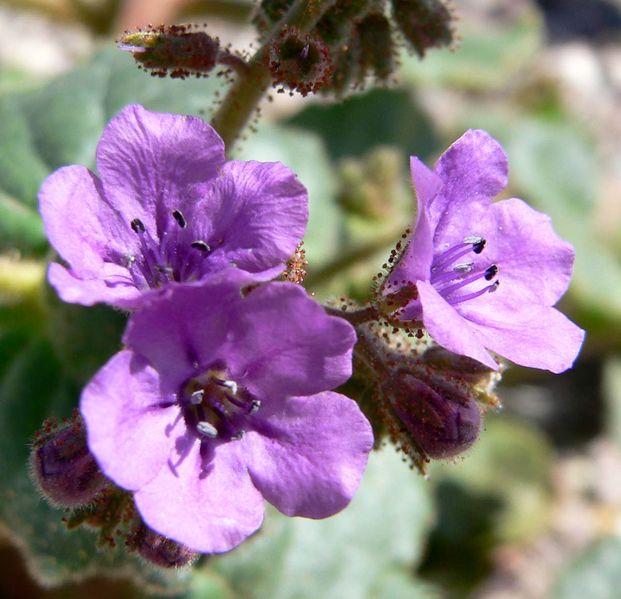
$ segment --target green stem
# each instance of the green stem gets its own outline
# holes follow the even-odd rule
[[[272,77],[268,65],[268,58],[270,46],[281,32],[284,25],[295,27],[304,33],[309,32],[328,9],[332,7],[336,0],[298,0],[291,7],[281,20],[276,24],[261,47],[250,60],[247,72],[239,75],[229,90],[220,107],[212,119],[212,124],[224,140],[226,148],[230,151],[234,143],[241,133],[272,83]]]

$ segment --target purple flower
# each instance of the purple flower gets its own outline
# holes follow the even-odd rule
[[[547,216],[534,210],[518,198],[492,203],[492,198],[506,187],[508,169],[506,156],[501,145],[484,131],[470,129],[441,156],[433,172],[415,157],[411,157],[411,169],[419,207],[415,229],[406,251],[391,274],[384,292],[390,292],[409,284],[415,285],[416,295],[397,317],[403,320],[421,321],[434,340],[451,351],[477,360],[495,370],[498,366],[488,349],[518,364],[560,372],[570,368],[583,342],[584,332],[553,307],[567,289],[570,280],[574,256],[573,246],[557,237]]]
[[[209,274],[232,265],[254,274],[257,280],[267,280],[280,273],[304,234],[307,220],[307,193],[293,172],[281,164],[249,161],[225,161],[223,142],[214,129],[198,118],[150,112],[137,104],[125,108],[107,124],[97,149],[98,177],[84,167],[75,165],[61,168],[47,178],[40,191],[40,209],[50,242],[69,266],[69,270],[55,263],[50,266],[49,280],[65,301],[89,305],[102,301],[126,309],[135,308],[147,292],[171,283],[199,281]]]
[[[147,527],[192,549],[207,553],[228,551],[261,526],[264,498],[286,514],[322,519],[346,507],[358,485],[373,441],[370,426],[353,400],[329,390],[349,379],[355,334],[349,323],[329,315],[297,285],[271,282],[240,295],[239,270],[214,275],[201,286],[171,286],[131,316],[124,339],[127,349],[115,355],[95,376],[82,393],[81,410],[86,423],[88,444],[104,473],[120,487],[135,492],[134,501]]]

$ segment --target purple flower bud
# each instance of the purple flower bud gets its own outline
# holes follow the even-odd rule
[[[31,454],[32,471],[42,492],[50,502],[65,507],[76,507],[90,503],[98,493],[107,484],[107,480],[101,472],[86,443],[85,431],[80,421],[76,421],[47,435],[41,441],[36,441]]]
[[[128,547],[138,552],[141,557],[147,561],[163,568],[173,568],[185,566],[190,564],[197,558],[199,554],[186,546],[165,537],[153,531],[141,523],[128,542]]]
[[[394,413],[405,429],[406,434],[415,446],[428,456],[437,459],[453,457],[471,447],[478,437],[481,424],[481,413],[475,401],[463,394],[457,395],[459,387],[448,384],[442,389],[434,389],[426,383],[410,374],[406,373],[399,377],[399,392],[392,395],[390,401]]]

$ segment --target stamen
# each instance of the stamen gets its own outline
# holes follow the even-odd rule
[[[473,244],[473,252],[476,254],[480,254],[483,250],[484,249],[486,244],[486,239],[482,239],[476,243]]]
[[[199,433],[209,438],[215,438],[218,436],[218,432],[215,426],[207,421],[201,421],[197,423],[196,428]]]
[[[145,227],[141,220],[137,218],[136,218],[131,221],[130,225],[132,229],[135,233],[140,233],[140,234],[145,232]]]
[[[437,275],[435,274],[431,276],[430,282],[435,285],[437,284],[451,281],[459,277],[472,271],[474,267],[474,263],[470,262],[471,263],[461,263],[456,265],[449,271],[442,274]]]
[[[253,399],[250,405],[250,409],[248,410],[248,414],[251,415],[255,414],[261,407],[261,401],[257,399]]]
[[[190,395],[190,402],[194,405],[198,405],[202,403],[205,394],[204,389],[200,389],[195,391]]]
[[[236,382],[232,380],[227,380],[219,379],[214,377],[214,382],[220,386],[224,387],[230,390],[233,395],[236,395],[238,391],[238,386]]]
[[[451,305],[455,305],[455,304],[470,300],[480,296],[486,293],[492,293],[496,291],[500,284],[500,281],[497,280],[492,284],[476,292],[467,295],[455,297],[448,300]]]
[[[488,281],[489,281],[495,277],[498,272],[498,266],[494,264],[495,265],[491,265],[485,272],[484,278]]]
[[[208,244],[203,241],[199,240],[198,240],[191,242],[191,247],[205,253],[209,252],[211,248]]]
[[[181,212],[181,211],[177,209],[172,212],[172,215],[175,220],[181,229],[185,229],[187,225],[187,222],[184,216]]]

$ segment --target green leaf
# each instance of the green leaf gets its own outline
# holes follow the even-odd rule
[[[314,105],[305,109],[288,121],[289,124],[311,130],[320,135],[327,147],[331,158],[336,159],[349,156],[362,156],[377,144],[398,147],[405,162],[410,155],[416,155],[424,159],[438,148],[437,138],[429,120],[412,95],[404,90],[382,90],[376,89],[349,99],[339,104],[327,105]]]
[[[372,455],[361,486],[349,507],[339,514],[326,520],[316,521],[299,518],[287,518],[271,510],[268,514],[262,531],[230,554],[212,560],[210,568],[227,580],[236,597],[286,599],[322,598],[355,599],[386,597],[429,597],[414,579],[408,576],[420,557],[426,532],[430,524],[431,510],[426,481],[409,469],[391,448]]]
[[[618,599],[621,586],[621,538],[611,537],[594,543],[584,551],[562,572],[558,579],[551,597],[555,599]]]

